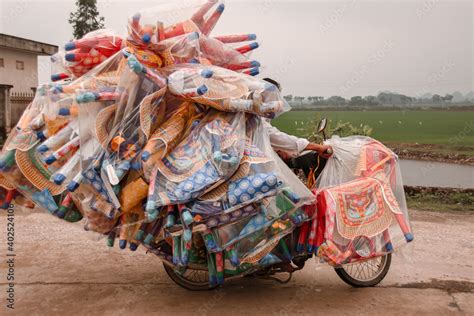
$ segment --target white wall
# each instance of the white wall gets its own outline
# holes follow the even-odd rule
[[[4,58],[4,67],[0,69],[0,84],[9,84],[14,86],[12,91],[17,92],[31,92],[31,87],[37,87],[38,83],[38,66],[37,55],[21,51],[4,48],[0,48],[0,58]],[[20,70],[16,69],[16,61],[24,61],[24,70]]]

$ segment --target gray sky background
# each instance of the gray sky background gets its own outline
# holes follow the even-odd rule
[[[261,46],[251,57],[262,62],[261,76],[270,76],[281,82],[286,94],[309,96],[319,95],[323,96],[340,95],[346,96],[376,94],[381,91],[389,90],[416,96],[420,96],[427,92],[443,94],[459,91],[465,94],[474,89],[474,1],[445,1],[433,0],[387,1],[226,1],[226,10],[212,34],[256,33]],[[31,0],[27,1],[0,0],[0,32],[54,44],[61,46],[72,38],[72,29],[68,23],[69,12],[74,11],[74,0],[54,1]],[[159,1],[129,1],[99,0],[99,10],[105,18],[106,26],[124,35],[127,18],[137,11],[155,6]],[[50,73],[44,61],[40,65],[40,81],[46,81]],[[180,0],[174,2],[180,5],[190,1]]]

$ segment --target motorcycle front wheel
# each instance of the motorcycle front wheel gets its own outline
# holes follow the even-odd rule
[[[186,269],[183,273],[179,273],[171,266],[169,264],[163,263],[164,268],[169,277],[178,285],[186,289],[194,291],[201,291],[210,290],[216,287],[214,286],[210,286],[209,281],[209,275],[207,269],[195,269],[190,267]]]
[[[382,281],[388,272],[391,262],[391,254],[386,254],[386,255],[355,263],[343,265],[340,267],[335,268],[335,271],[340,278],[346,283],[354,287],[373,287]]]

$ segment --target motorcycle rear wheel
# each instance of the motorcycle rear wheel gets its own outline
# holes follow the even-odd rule
[[[168,264],[163,263],[164,268],[169,277],[178,285],[186,289],[193,291],[201,291],[212,290],[217,286],[210,286],[209,281],[208,271],[203,269],[199,269],[187,268],[185,272],[181,274],[175,271],[175,269]]]
[[[344,265],[335,269],[335,271],[340,278],[346,283],[354,287],[373,287],[382,281],[388,272],[391,262],[391,255],[390,253],[383,256],[360,262]]]

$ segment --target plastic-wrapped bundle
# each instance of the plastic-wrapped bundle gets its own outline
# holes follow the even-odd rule
[[[223,3],[217,4],[217,0],[207,1],[189,1],[185,4],[169,2],[158,7],[136,13],[129,19],[126,45],[131,48],[141,62],[146,63],[150,66],[158,67],[181,63],[200,63],[206,65],[212,64],[256,76],[259,72],[260,62],[249,60],[245,54],[259,47],[256,41],[246,45],[247,42],[256,40],[256,34],[238,34],[210,37],[210,34],[221,17],[225,7]]]
[[[243,114],[234,115],[230,114],[222,114],[215,111],[206,115],[204,119],[195,126],[188,137],[171,152],[154,166],[157,170],[154,178],[150,180],[154,188],[148,201],[151,208],[172,204],[186,203],[200,196],[213,186],[229,178],[236,170],[243,154],[245,139],[245,118]]]
[[[202,238],[207,251],[213,259],[209,259],[210,269],[214,269],[213,264],[220,262],[220,258],[228,258],[226,267],[219,267],[234,273],[276,262],[281,259],[271,253],[285,235],[291,232],[294,228],[311,219],[312,214],[308,214],[303,206],[314,201],[313,195],[274,153],[263,128],[262,118],[247,114],[243,116],[237,116],[242,136],[235,138],[245,140],[242,157],[238,166],[226,181],[217,181],[210,190],[196,196],[183,209],[166,209],[166,217],[165,232],[169,231],[173,237],[172,244],[175,248],[173,262],[179,266],[186,266],[191,259],[190,255],[195,247],[190,238],[190,231],[203,231]],[[234,117],[233,115],[213,111],[214,116],[218,114],[217,118]],[[200,143],[197,147],[207,152],[206,146],[213,146]],[[189,158],[172,151],[169,156]],[[160,184],[161,188],[176,188],[175,185]],[[215,164],[217,175],[224,175]],[[204,117],[203,127],[208,125]],[[199,166],[195,164],[182,164],[189,166]],[[182,184],[193,177],[187,177]],[[204,161],[215,162],[212,158]],[[156,177],[163,181],[164,177]],[[239,134],[235,130],[232,134]]]
[[[252,77],[219,67],[213,66],[207,66],[196,64],[187,64],[185,65],[177,65],[163,68],[163,72],[167,73],[170,92],[178,96],[189,98],[192,101],[212,107],[221,111],[234,112],[243,112],[252,113],[269,118],[273,118],[282,113],[289,110],[289,106],[280,94],[276,86],[267,82]]]
[[[75,203],[68,192],[68,187],[75,187],[74,182],[78,182],[77,175],[81,174],[81,154],[86,152],[95,138],[90,127],[81,135],[79,127],[79,111],[85,96],[99,100],[110,100],[115,91],[117,71],[121,67],[117,57],[123,58],[119,55],[114,55],[105,62],[96,67],[89,73],[73,81],[64,81],[53,84],[46,84],[39,87],[33,101],[25,111],[15,129],[9,136],[0,159],[0,167],[4,176],[15,185],[18,191],[35,202],[36,204],[57,216],[72,221],[79,220],[82,216],[79,210],[82,206]],[[66,215],[72,213],[76,214],[73,216]]]
[[[315,197],[273,151],[263,121],[277,116],[289,108],[276,86],[254,77],[259,71],[260,63],[249,58],[249,53],[258,47],[255,34],[210,36],[224,9],[224,5],[211,1],[192,1],[184,6],[175,2],[135,14],[128,20],[128,34],[122,37],[105,30],[90,33],[83,38],[66,44],[65,51],[53,56],[54,82],[39,86],[34,99],[7,140],[0,157],[1,178],[12,184],[8,192],[0,191],[0,200],[11,201],[15,190],[55,216],[72,222],[86,218],[85,229],[106,235],[109,247],[118,239],[119,248],[129,247],[133,252],[141,244],[181,270],[191,263],[208,267],[211,285],[222,283],[226,275],[244,273],[280,262],[289,262],[295,254],[311,254],[315,251],[334,265],[386,253],[412,238],[407,221],[406,210],[396,157],[379,143],[367,138],[333,139],[329,141],[335,152],[318,181],[318,211],[315,210]]]
[[[73,79],[80,77],[102,63],[121,49],[122,45],[122,38],[108,30],[99,30],[86,34],[83,38],[69,42],[64,47],[64,51],[62,50],[57,54],[52,57],[53,65],[53,70],[52,81],[57,81],[70,78]]]
[[[414,239],[409,224],[406,203],[398,161],[398,157],[389,149],[379,142],[368,137],[355,136],[345,138],[334,137],[326,142],[334,148],[334,154],[327,162],[323,171],[317,180],[318,195],[317,228],[316,246],[320,248],[317,254],[334,264],[341,264],[382,255],[389,252]]]

